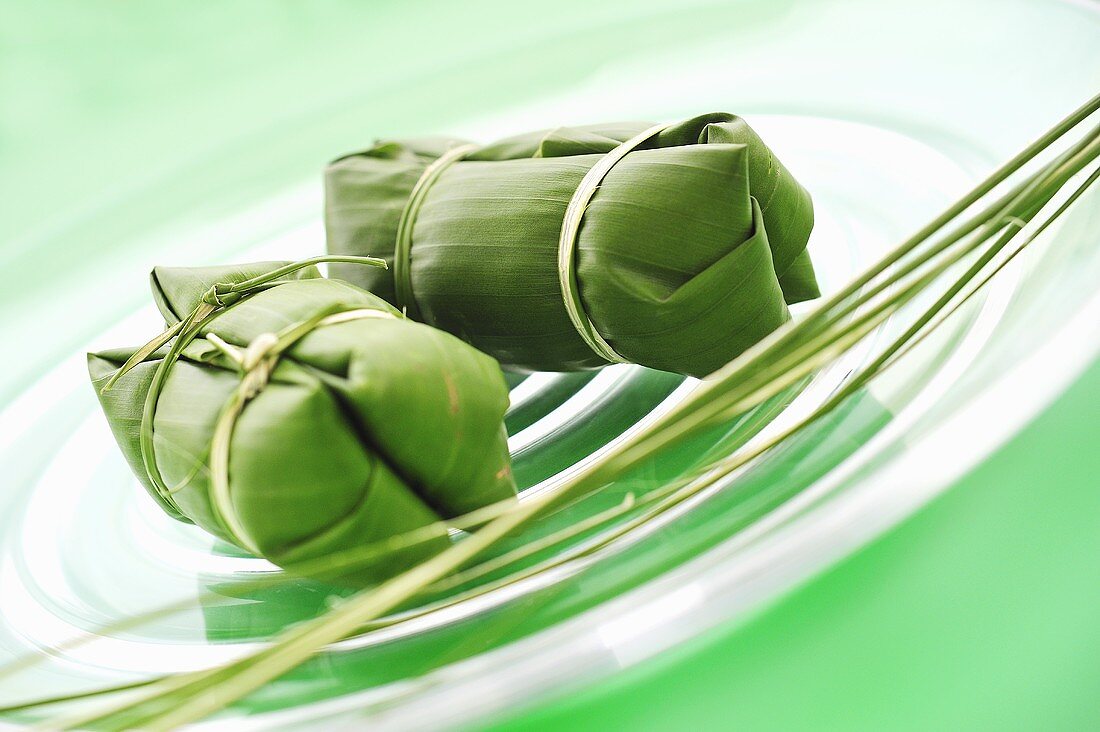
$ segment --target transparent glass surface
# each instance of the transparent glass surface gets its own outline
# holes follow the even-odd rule
[[[0,702],[83,691],[209,666],[249,651],[289,624],[322,612],[348,592],[312,582],[291,579],[263,591],[240,591],[240,583],[276,569],[162,515],[131,476],[98,410],[82,364],[84,350],[143,341],[160,327],[142,288],[150,265],[310,257],[323,247],[318,168],[325,158],[362,145],[376,135],[446,133],[484,140],[534,127],[624,118],[668,119],[724,109],[744,115],[814,196],[818,219],[810,246],[825,292],[836,289],[1089,95],[1100,72],[1100,15],[1093,4],[1039,2],[758,2],[664,8],[633,3],[510,18],[478,47],[446,37],[419,45],[417,58],[357,73],[348,48],[314,33],[296,51],[340,66],[281,119],[237,137],[198,130],[218,144],[167,151],[143,173],[106,184],[78,206],[21,207],[2,257],[14,277],[4,297],[0,337],[20,350],[0,380],[0,663],[35,656],[37,663],[0,683]],[[720,623],[745,616],[908,516],[1017,429],[1090,362],[1097,350],[1100,200],[1091,193],[1048,236],[943,328],[834,413],[722,484],[588,556],[499,588],[500,573],[432,592],[203,724],[214,727],[376,724],[401,730],[478,723],[494,713],[601,679]],[[617,366],[595,373],[514,376],[508,425],[517,478],[528,496],[546,489],[686,396],[695,382],[635,367]],[[775,433],[820,403],[866,361],[875,341],[903,332],[921,302],[884,325],[871,340],[794,390],[677,449],[659,454],[628,476],[528,529],[497,552],[647,496],[704,461]],[[142,625],[106,633],[101,628],[136,613],[190,598],[193,606]],[[372,19],[384,54],[388,24],[399,28],[415,11],[389,8]],[[11,168],[32,175],[53,158],[24,151]],[[236,18],[293,35],[296,17]],[[225,89],[190,92],[220,103]],[[11,716],[13,725],[39,717],[36,712]],[[621,512],[612,527],[638,514]]]

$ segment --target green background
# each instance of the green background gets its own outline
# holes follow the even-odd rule
[[[893,729],[1086,730],[1100,727],[1100,483],[1100,423],[1100,364],[1095,364],[1054,405],[982,465],[901,525],[743,624],[728,624],[583,693],[542,706],[499,727],[506,730],[628,729]]]
[[[735,24],[781,27],[790,13],[813,12],[811,3],[737,4],[591,3],[511,4],[486,1],[460,4],[238,2],[211,4],[68,2],[7,4],[0,12],[0,266],[6,274],[0,302],[0,343],[20,343],[22,356],[6,365],[0,401],[8,400],[45,369],[144,301],[144,274],[167,253],[184,254],[146,232],[211,219],[278,192],[289,182],[314,180],[325,159],[394,128],[412,135],[573,88],[611,58],[705,42],[714,29]],[[903,524],[746,622],[723,627],[586,691],[501,721],[504,728],[561,729],[590,727],[691,728],[1085,729],[1100,726],[1100,481],[1100,365],[1095,364],[1056,404],[971,474]],[[944,30],[945,43],[973,39],[973,62],[980,65],[986,34],[997,34],[1000,15],[986,24],[968,16]],[[971,87],[941,102],[1026,112],[1028,100],[987,99]],[[196,263],[232,257],[219,242],[196,241],[187,255]],[[1060,110],[1081,100],[1038,88],[1027,93]],[[1045,49],[1023,43],[1019,63],[1044,64]],[[847,4],[856,19],[876,12],[871,2]],[[868,70],[867,98],[881,90]],[[108,273],[114,290],[91,285]],[[1027,4],[1005,3],[1005,17]],[[1095,68],[1080,71],[1094,87]],[[1096,26],[1083,23],[1084,39]]]

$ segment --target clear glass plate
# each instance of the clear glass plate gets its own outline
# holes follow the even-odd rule
[[[757,2],[665,9],[620,3],[535,25],[512,19],[526,29],[522,44],[422,47],[419,63],[352,81],[353,73],[333,78],[331,97],[244,140],[227,139],[181,166],[153,165],[146,181],[110,189],[70,216],[30,224],[2,257],[25,271],[48,267],[55,285],[45,292],[31,279],[13,282],[3,304],[2,339],[27,351],[0,380],[0,458],[6,485],[0,496],[0,662],[35,655],[39,662],[0,684],[0,705],[27,698],[83,691],[216,664],[254,648],[289,623],[315,615],[347,593],[309,581],[289,581],[264,592],[240,592],[239,582],[275,570],[161,514],[131,477],[98,411],[82,365],[84,350],[143,341],[160,327],[142,289],[148,265],[309,257],[321,248],[319,177],[307,165],[384,135],[436,132],[486,139],[531,128],[621,118],[667,119],[725,109],[745,116],[814,195],[818,222],[810,245],[825,291],[833,291],[1091,93],[1100,69],[1100,14],[1092,4],[1033,2]],[[838,412],[726,482],[600,550],[507,587],[493,588],[493,576],[434,594],[345,642],[203,725],[274,727],[362,722],[403,730],[470,722],[549,693],[565,693],[755,609],[882,532],[923,504],[1017,429],[1093,358],[1100,345],[1100,251],[1086,234],[1100,225],[1100,203],[1092,193],[1046,239],[944,328]],[[528,496],[546,488],[686,395],[694,382],[632,366],[598,372],[515,377],[508,423],[517,477]],[[814,376],[808,383],[676,451],[654,456],[644,468],[537,525],[527,539],[650,495],[709,455],[763,439],[822,402],[868,355],[864,347]],[[193,607],[140,626],[103,634],[104,624],[189,597]],[[903,331],[911,311],[884,325],[877,339]],[[92,257],[72,239],[112,240]],[[382,28],[413,16],[411,8],[378,18]]]

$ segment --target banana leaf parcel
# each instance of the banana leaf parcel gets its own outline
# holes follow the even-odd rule
[[[265,263],[232,268],[154,269],[153,295],[171,329],[142,349],[122,349],[88,355],[89,372],[113,432],[135,474],[166,512],[292,571],[353,585],[375,582],[450,544],[444,521],[511,498],[516,494],[502,421],[509,397],[498,363],[449,334],[409,320],[379,298],[343,282],[322,278],[315,267]],[[336,562],[364,548],[377,548],[378,561]],[[400,542],[419,531],[423,534],[417,542]]]
[[[819,295],[806,245],[814,222],[811,198],[742,118],[716,112],[669,125],[626,123],[554,129],[517,136],[482,147],[451,139],[390,140],[334,161],[326,171],[326,220],[328,247],[333,254],[375,255],[389,262],[388,270],[334,265],[332,274],[370,290],[413,317],[455,334],[512,367],[522,370],[576,370],[623,361],[700,377],[716,370],[790,318],[787,306]]]

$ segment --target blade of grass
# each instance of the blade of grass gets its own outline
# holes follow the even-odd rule
[[[515,530],[573,492],[599,484],[609,471],[608,464],[619,468],[641,458],[631,455],[628,447],[611,461],[588,467],[562,489],[516,506],[461,542],[371,591],[348,600],[324,617],[288,631],[275,644],[254,655],[186,681],[182,686],[168,682],[156,684],[147,698],[113,708],[114,713],[136,712],[127,719],[151,729],[166,729],[204,716],[294,667],[318,649],[345,636],[365,622],[387,612],[426,587],[448,575]],[[925,274],[874,309],[872,314],[832,334],[836,339],[813,360],[818,366],[859,341],[883,320],[939,278]],[[795,323],[716,374],[722,387],[730,386],[734,375],[772,369],[765,383],[777,383],[791,376],[774,371],[775,360],[791,355],[783,349],[811,328],[800,333]],[[907,332],[909,339],[923,332],[969,283],[1019,231],[1006,230]],[[735,383],[714,408],[704,410],[698,398],[693,403],[698,413],[682,408],[660,427],[671,424],[662,440],[691,433],[690,417],[703,411],[720,414],[771,389],[765,386],[740,387]],[[883,271],[964,210],[968,204],[951,216],[941,215],[942,224],[927,227],[928,235],[911,238],[870,272]],[[895,361],[891,359],[908,341],[905,336],[894,341],[865,371],[865,380]],[[738,466],[790,436],[801,423],[729,462]],[[821,318],[864,285],[858,280],[814,311]],[[810,416],[815,419],[852,394],[855,387],[848,385]],[[998,173],[960,202],[976,201],[995,186]],[[1033,215],[1041,208],[1027,191],[1026,212]],[[1056,180],[1060,166],[1047,166],[1048,180]],[[1031,159],[1018,156],[1019,164],[1003,176],[1002,180]],[[703,392],[723,391],[704,382]],[[218,694],[195,693],[208,690],[218,683]],[[1089,103],[1093,107],[1081,119],[1094,112],[1100,97]],[[83,721],[102,721],[106,715],[101,714]],[[1088,144],[1084,149],[1095,157],[1095,147]],[[1053,197],[1053,182],[1043,189]],[[166,709],[148,709],[158,702]],[[1012,167],[1012,160],[1002,171]]]

